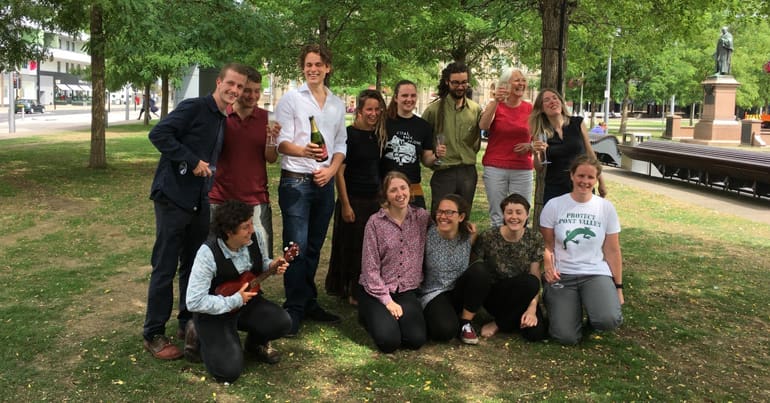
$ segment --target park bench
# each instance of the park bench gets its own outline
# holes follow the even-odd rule
[[[611,135],[602,135],[589,133],[589,138],[593,149],[598,159],[605,165],[620,166],[621,164],[621,155],[618,149],[618,141],[616,137]]]
[[[770,153],[763,153],[693,144],[668,141],[648,141],[634,145],[619,145],[620,150],[628,157],[633,159],[652,163],[664,177],[683,180],[711,187],[717,187],[728,190],[751,194],[756,197],[770,197]]]

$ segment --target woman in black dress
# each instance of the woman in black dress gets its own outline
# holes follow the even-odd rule
[[[328,294],[346,298],[353,305],[357,304],[352,291],[353,287],[357,284],[361,270],[362,244],[365,225],[370,216],[379,210],[378,191],[380,183],[379,164],[387,136],[385,129],[383,112],[386,104],[379,92],[372,90],[364,90],[358,95],[355,122],[347,128],[347,151],[345,160],[336,174],[335,179],[338,196],[335,208],[330,265],[325,281],[325,287]]]

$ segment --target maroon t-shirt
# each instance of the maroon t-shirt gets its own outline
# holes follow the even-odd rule
[[[269,203],[265,155],[266,137],[266,127],[268,119],[268,112],[260,108],[255,108],[251,115],[242,120],[232,107],[228,105],[223,147],[218,160],[214,184],[209,194],[211,203],[220,204],[228,200],[238,200],[250,205]]]

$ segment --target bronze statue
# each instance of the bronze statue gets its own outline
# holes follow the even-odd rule
[[[733,37],[728,31],[728,27],[722,27],[721,30],[722,33],[718,40],[716,48],[716,52],[714,56],[716,68],[716,75],[729,75],[731,72],[731,58],[733,50]]]

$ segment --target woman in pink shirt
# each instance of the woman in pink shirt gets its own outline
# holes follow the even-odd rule
[[[483,176],[489,207],[490,218],[492,226],[502,226],[502,214],[499,203],[510,194],[517,193],[531,201],[533,182],[533,162],[531,150],[528,119],[533,105],[523,100],[527,86],[527,80],[519,69],[505,69],[501,76],[495,92],[495,97],[485,108],[480,119],[479,128],[489,131],[488,143],[482,161],[484,168]]]
[[[423,279],[422,269],[429,215],[427,210],[410,205],[410,182],[401,172],[391,171],[384,178],[381,189],[384,202],[383,207],[369,218],[364,233],[362,257],[362,270],[359,280],[358,296],[360,320],[381,352],[390,353],[401,347],[419,349],[426,342],[426,329],[421,305],[416,293]]]

